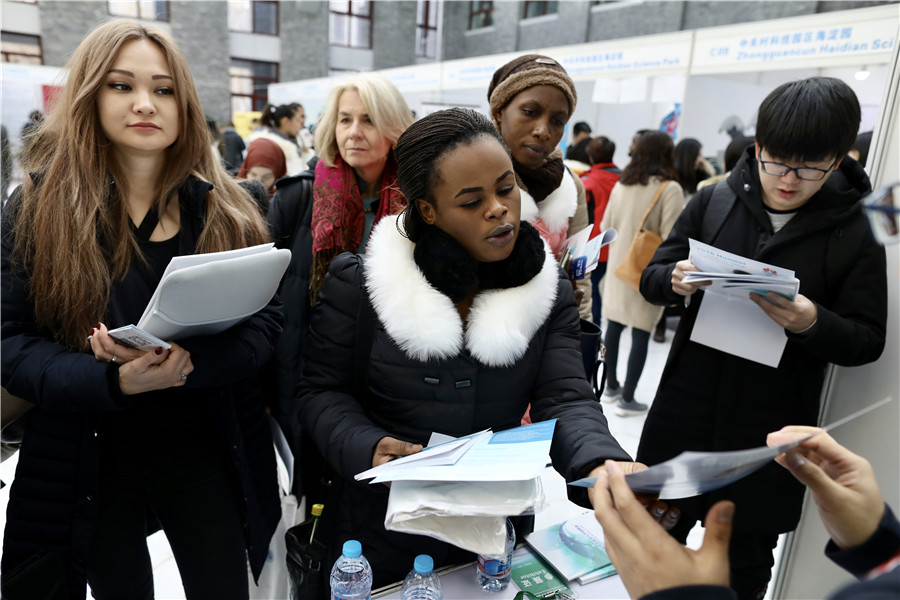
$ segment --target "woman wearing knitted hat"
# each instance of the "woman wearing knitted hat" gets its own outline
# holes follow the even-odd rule
[[[564,167],[562,151],[556,147],[576,106],[577,96],[574,83],[561,65],[551,58],[534,53],[515,58],[495,72],[488,90],[488,98],[493,119],[511,153],[517,181],[522,193],[522,219],[531,222],[548,242],[557,258],[564,252],[567,237],[582,230],[589,225],[584,188],[580,180]],[[580,290],[583,295],[579,304],[579,312],[583,318],[591,319],[591,299],[589,279],[577,281],[576,296]]]

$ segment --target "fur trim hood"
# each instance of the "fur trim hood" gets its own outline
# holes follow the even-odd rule
[[[555,233],[568,227],[570,218],[575,214],[578,204],[578,192],[571,172],[566,168],[559,186],[552,192],[538,205],[530,194],[520,187],[521,199],[521,219],[533,223],[539,218],[551,233]]]
[[[545,242],[545,261],[539,273],[522,286],[482,291],[474,298],[465,327],[453,302],[429,283],[413,259],[415,244],[401,235],[397,228],[397,215],[381,219],[372,232],[364,262],[365,286],[377,315],[391,339],[412,359],[422,361],[446,359],[457,355],[465,348],[481,363],[491,367],[505,367],[513,365],[525,354],[534,335],[548,318],[557,298],[559,273],[557,264]]]

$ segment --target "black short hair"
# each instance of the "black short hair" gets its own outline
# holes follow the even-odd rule
[[[591,140],[587,146],[586,152],[591,161],[591,164],[606,163],[612,162],[616,147],[616,143],[604,136],[597,136]]]
[[[417,242],[426,225],[415,204],[417,199],[423,199],[431,204],[435,204],[433,190],[439,179],[438,162],[450,152],[461,146],[470,144],[483,137],[495,139],[505,151],[509,152],[498,130],[487,117],[471,109],[453,108],[430,114],[410,125],[398,139],[394,151],[398,166],[398,184],[408,203],[400,218],[403,226],[403,232],[412,242]]]
[[[754,138],[750,136],[738,136],[733,138],[726,148],[724,154],[724,167],[726,172],[732,171],[748,146],[754,145]]]
[[[591,134],[592,130],[589,124],[583,121],[580,121],[574,124],[573,129],[574,134],[585,133]]]
[[[846,155],[858,133],[861,117],[860,105],[854,92],[844,81],[829,77],[812,77],[807,79],[785,83],[775,89],[764,99],[759,108],[756,131],[756,142],[773,158],[795,161],[820,161]]]

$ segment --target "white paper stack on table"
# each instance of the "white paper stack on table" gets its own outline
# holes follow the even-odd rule
[[[170,346],[165,340],[176,340],[192,336],[217,334],[248,318],[266,306],[274,295],[292,255],[288,249],[275,249],[272,242],[246,248],[220,252],[178,256],[172,259],[137,325],[131,325],[111,330],[110,335],[120,343],[143,350]]]
[[[431,444],[420,453],[395,460],[356,475],[356,480],[371,479],[371,483],[392,482],[384,527],[390,530],[431,536],[470,551],[485,554],[503,553],[505,541],[505,516],[531,513],[543,503],[543,494],[539,479],[547,463],[556,419],[495,433],[484,431],[438,445]]]
[[[767,292],[772,291],[790,300],[796,298],[800,283],[791,270],[749,259],[690,239],[690,259],[699,272],[688,273],[682,282],[711,281],[710,285],[704,287],[704,295],[691,336],[691,340],[727,353],[773,367],[778,367],[787,339],[784,329],[764,313],[748,296],[752,292],[765,296]]]

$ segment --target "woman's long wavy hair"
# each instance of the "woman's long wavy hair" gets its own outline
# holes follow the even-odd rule
[[[122,45],[133,40],[149,40],[164,53],[172,76],[179,116],[177,140],[166,150],[166,165],[156,186],[157,209],[161,215],[172,202],[179,202],[178,191],[191,174],[215,186],[205,198],[205,224],[197,243],[196,252],[213,252],[268,242],[266,226],[248,195],[233,181],[213,155],[200,100],[185,57],[165,32],[127,19],[116,19],[97,26],[80,44],[67,64],[68,79],[53,109],[30,140],[24,160],[25,171],[37,176],[25,180],[14,226],[16,241],[12,259],[24,266],[30,278],[30,292],[38,324],[59,342],[73,349],[88,350],[87,334],[95,322],[106,319],[111,283],[125,276],[139,249],[130,230],[127,208],[128,182],[100,125],[97,98]]]
[[[647,185],[650,177],[655,176],[668,180],[678,180],[678,175],[674,165],[674,145],[670,136],[663,131],[650,131],[641,136],[631,157],[631,161],[624,169],[620,178],[621,185]]]

